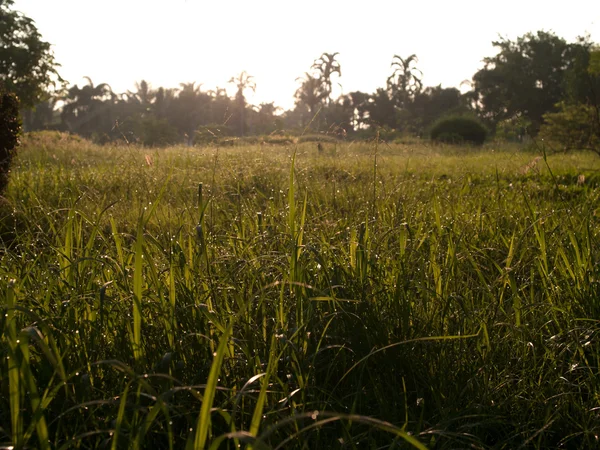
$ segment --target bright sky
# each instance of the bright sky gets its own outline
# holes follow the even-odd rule
[[[343,75],[340,81],[345,93],[357,90],[369,93],[385,85],[393,55],[407,56],[416,53],[426,85],[458,86],[480,69],[482,58],[495,54],[490,42],[500,35],[513,39],[530,31],[547,30],[570,41],[589,32],[593,41],[600,42],[600,0],[505,0],[500,2],[485,0],[422,0],[418,2],[403,0],[253,0],[102,0],[15,0],[14,8],[34,19],[44,39],[52,44],[62,77],[74,84],[85,85],[84,76],[90,76],[95,84],[106,82],[118,93],[134,88],[134,82],[145,78],[154,87],[176,87],[182,82],[198,81],[207,90],[227,86],[228,79],[244,70],[255,77],[256,93],[247,99],[254,104],[273,101],[284,108],[293,107],[293,95],[299,84],[297,80],[323,52],[338,52]]]

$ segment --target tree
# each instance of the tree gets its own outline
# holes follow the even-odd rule
[[[349,97],[352,107],[352,125],[355,130],[364,127],[368,124],[368,120],[369,94],[359,91],[354,91],[346,96]]]
[[[434,87],[428,87],[417,93],[412,101],[408,106],[408,117],[403,129],[420,134],[424,133],[428,127],[441,117],[454,114],[463,114],[468,112],[466,101],[462,96],[459,90],[455,88],[443,88],[439,85]]]
[[[87,85],[80,88],[76,85],[71,87],[63,98],[65,104],[62,112],[61,117],[68,130],[82,135],[88,137],[97,136],[110,133],[116,119],[113,115],[114,111],[112,107],[116,101],[116,96],[113,92],[111,87],[106,83],[95,85],[89,77],[84,77],[87,81]]]
[[[551,32],[539,31],[535,34],[528,33],[514,41],[502,38],[492,44],[500,50],[496,56],[484,58],[485,66],[474,75],[473,79],[475,99],[479,106],[482,117],[493,126],[499,122],[517,116],[523,116],[532,123],[533,131],[537,131],[543,120],[542,116],[546,113],[555,111],[555,105],[565,97],[566,93],[565,75],[572,69],[577,59],[577,48]]]
[[[547,113],[543,116],[544,122],[540,129],[540,137],[547,141],[560,146],[563,150],[582,149],[590,150],[600,155],[600,48],[594,46],[582,45],[576,49],[578,57],[573,69],[567,74],[568,84],[568,94],[566,100],[558,104],[556,112]]]
[[[64,82],[56,70],[58,66],[51,50],[51,45],[43,40],[35,25],[33,20],[16,11],[9,9],[13,4],[13,0],[0,0],[0,86],[3,85],[6,91],[14,93],[19,97],[22,108],[28,109],[47,99],[46,94],[52,88]]]
[[[235,85],[237,90],[236,91],[234,102],[235,107],[232,119],[233,125],[237,127],[240,136],[244,136],[246,127],[246,116],[245,118],[246,102],[244,92],[249,89],[255,92],[256,88],[256,84],[254,81],[254,77],[243,71],[236,77],[232,77],[229,82],[230,83]]]
[[[370,96],[366,110],[368,114],[370,125],[381,126],[385,126],[394,129],[396,126],[396,110],[395,105],[387,90],[382,88],[378,88],[375,93]]]
[[[341,66],[335,57],[340,54],[336,52],[334,53],[323,53],[319,58],[315,60],[311,68],[317,71],[318,75],[318,79],[322,84],[323,97],[329,105],[332,100],[331,96],[332,92],[332,77],[335,73],[341,78]]]
[[[295,93],[296,102],[301,103],[307,106],[311,115],[315,113],[318,106],[322,104],[322,102],[327,94],[323,89],[322,83],[318,78],[311,75],[310,73],[306,72],[303,78],[297,78],[296,81],[300,81],[300,86]]]
[[[539,137],[553,146],[557,144],[562,151],[576,150],[590,150],[600,155],[600,122],[597,118],[597,111],[593,106],[586,104],[568,104],[563,102],[559,104],[557,112],[544,114],[544,123],[540,130]]]
[[[277,120],[276,114],[280,108],[276,106],[273,101],[269,103],[262,103],[255,109],[250,110],[251,114],[249,122],[250,122],[249,128],[252,130],[253,134],[269,134],[277,129],[276,118]]]
[[[391,65],[394,69],[392,75],[388,76],[387,84],[390,95],[398,107],[405,108],[410,101],[420,92],[423,86],[421,78],[423,73],[414,66],[418,61],[417,55],[413,54],[404,59],[398,55],[394,55]]]
[[[129,91],[124,95],[129,103],[139,106],[140,111],[144,112],[149,111],[150,107],[156,96],[156,93],[152,89],[150,84],[146,80],[142,80],[139,82],[135,82],[135,92]]]

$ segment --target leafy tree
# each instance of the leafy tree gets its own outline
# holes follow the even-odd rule
[[[416,133],[421,134],[438,119],[443,116],[468,112],[466,102],[457,88],[443,88],[439,85],[434,87],[428,87],[421,91],[416,93],[412,101],[407,108],[407,117],[404,124],[400,124],[404,130]]]
[[[364,128],[368,125],[368,118],[369,94],[359,91],[355,91],[350,93],[345,96],[349,98],[352,109],[352,123],[353,129],[357,129]]]
[[[59,65],[55,61],[50,44],[43,40],[35,25],[33,20],[16,11],[9,9],[13,4],[13,0],[0,0],[0,86],[4,86],[5,90],[16,94],[19,98],[22,108],[27,109],[32,108],[38,103],[47,99],[47,92],[63,82],[56,69]]]
[[[370,96],[366,109],[369,118],[368,121],[370,125],[381,126],[385,126],[392,129],[396,128],[396,109],[395,104],[388,91],[383,88],[378,88],[375,93]]]
[[[563,151],[584,149],[594,151],[600,155],[600,123],[597,119],[597,110],[592,105],[580,103],[576,104],[568,104],[562,101],[558,107],[558,112],[544,114],[544,123],[540,130],[539,137],[552,145],[558,145]]]
[[[498,55],[484,59],[485,66],[473,76],[475,100],[480,104],[480,111],[483,118],[494,126],[499,122],[521,115],[531,122],[534,130],[539,129],[544,113],[555,111],[555,105],[565,97],[566,91],[565,74],[572,69],[577,59],[576,48],[551,32],[538,31],[536,34],[528,33],[514,41],[502,38],[492,44],[499,50]]]

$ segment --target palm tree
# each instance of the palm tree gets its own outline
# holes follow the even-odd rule
[[[332,89],[332,76],[336,74],[341,77],[341,64],[336,60],[336,56],[339,55],[339,51],[334,53],[323,53],[319,58],[315,60],[311,68],[319,73],[319,80],[322,82],[326,100],[329,105],[332,101],[331,97]],[[341,87],[341,84],[337,84]]]
[[[321,105],[323,101],[327,96],[327,92],[324,88],[323,84],[320,79],[311,75],[310,73],[306,72],[303,78],[297,78],[296,81],[300,81],[302,83],[295,93],[296,103],[307,107],[312,118],[316,114],[317,107]]]
[[[166,118],[173,103],[176,96],[176,89],[166,88],[160,87],[155,94],[154,107],[155,113],[158,118]]]
[[[142,111],[147,111],[150,107],[152,103],[156,96],[156,92],[152,91],[150,84],[144,80],[139,81],[141,82],[135,82],[135,92],[129,91],[125,94],[128,102],[139,105]]]
[[[89,137],[93,132],[108,132],[112,126],[111,108],[114,104],[117,97],[107,83],[102,83],[96,86],[93,83],[90,77],[84,77],[87,81],[87,85],[80,88],[76,85],[71,87],[63,98],[65,103],[61,116],[63,121],[69,130]]]
[[[404,59],[398,55],[394,55],[391,65],[394,69],[392,74],[387,81],[388,89],[393,99],[397,102],[398,106],[403,107],[407,101],[410,101],[418,93],[422,90],[423,84],[421,79],[423,75],[421,71],[414,66],[418,61],[417,55],[413,54]]]
[[[237,124],[240,136],[244,136],[246,126],[245,121],[246,99],[243,93],[249,89],[255,92],[256,88],[256,84],[253,79],[254,77],[250,75],[247,72],[243,71],[236,77],[232,77],[228,82],[235,85],[237,89],[234,102],[235,103],[235,107],[232,118],[235,126]]]
[[[180,83],[181,88],[176,96],[172,101],[169,117],[170,121],[183,135],[188,145],[192,145],[194,140],[195,133],[199,126],[207,123],[210,116],[210,104],[212,101],[212,96],[207,92],[201,91],[202,84],[192,83]]]

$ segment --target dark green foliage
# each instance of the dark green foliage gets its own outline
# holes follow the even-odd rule
[[[21,122],[19,114],[19,101],[14,94],[0,94],[0,195],[4,192],[8,183],[8,176],[10,168],[10,164],[13,156],[15,147],[18,145],[21,128]]]
[[[549,113],[544,116],[545,123],[541,127],[539,135],[545,142],[549,142],[553,145],[557,145],[559,150],[579,150],[584,149],[591,150],[600,154],[600,122],[598,118],[598,112],[593,106],[584,104],[567,104],[562,102],[558,105],[559,111],[554,113]]]
[[[31,108],[42,100],[50,88],[63,81],[56,71],[57,64],[54,59],[50,44],[43,40],[35,25],[33,20],[16,11],[8,9],[14,4],[12,0],[0,1],[0,82],[8,91],[18,94],[22,107]]]
[[[587,54],[589,43],[581,40],[572,44],[552,33],[541,31],[535,33],[528,33],[512,41],[503,37],[492,44],[498,49],[497,55],[484,59],[485,66],[473,76],[474,101],[481,117],[494,126],[501,121],[521,115],[531,122],[533,131],[537,131],[542,123],[542,117],[545,113],[555,111],[555,104],[563,100],[570,90],[579,97],[587,95],[588,88],[587,81],[580,79],[582,71],[577,69],[583,56]]]
[[[482,145],[485,141],[487,134],[487,130],[477,119],[466,116],[453,116],[438,120],[433,126],[430,134],[432,140],[442,142],[454,144],[465,143],[476,145]]]
[[[160,147],[174,144],[179,141],[179,136],[176,129],[165,119],[158,119],[152,115],[142,116],[138,115],[127,119],[119,128],[127,142],[132,143],[137,143],[151,147]]]

